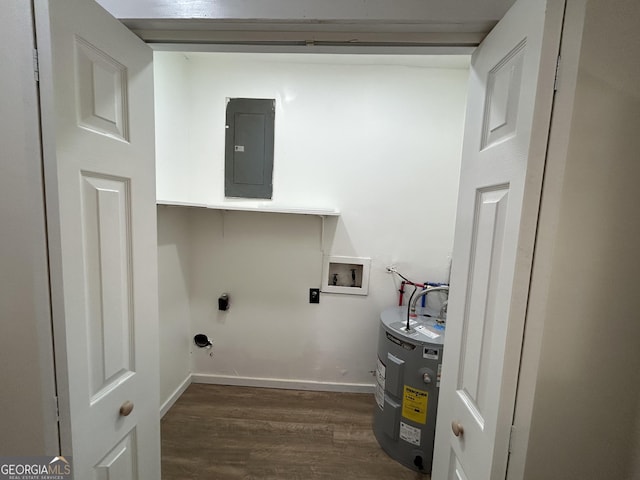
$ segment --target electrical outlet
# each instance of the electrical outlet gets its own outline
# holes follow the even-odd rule
[[[310,288],[309,291],[309,303],[314,304],[319,304],[320,300],[320,289],[318,288]]]
[[[392,274],[397,272],[397,267],[394,265],[388,265],[390,266],[386,266],[386,272]]]

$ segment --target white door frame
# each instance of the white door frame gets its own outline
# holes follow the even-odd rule
[[[528,313],[527,318],[538,318],[544,310],[547,295],[545,279],[545,274],[550,270],[552,245],[550,244],[551,234],[558,216],[553,206],[553,196],[558,197],[562,182],[561,178],[566,150],[566,139],[562,135],[560,121],[566,127],[568,120],[567,113],[571,111],[575,81],[575,65],[563,61],[562,72],[559,81],[561,95],[557,97],[557,108],[554,108],[553,127],[549,145],[548,167],[543,188],[544,198],[540,213],[541,225],[545,225],[545,231],[539,230],[536,243],[536,252],[533,270]],[[514,449],[509,463],[508,479],[515,480],[522,477],[528,439],[528,430],[531,419],[537,369],[542,341],[542,322],[527,321],[525,328],[525,337],[516,405],[515,422],[518,433],[514,439]],[[563,39],[563,59],[577,60],[576,48],[579,52],[579,43],[581,35],[582,20],[579,16],[580,6],[577,6],[576,16],[566,30]],[[273,47],[261,47],[241,46],[230,49],[221,46],[209,45],[204,46],[192,45],[158,44],[152,47],[159,50],[172,50],[190,48],[201,51],[282,51]],[[450,47],[393,47],[393,53],[413,53],[417,54],[442,53],[443,48],[447,54],[469,54],[473,48],[468,47],[454,48]],[[338,53],[361,53],[367,47],[357,47],[357,50],[349,47],[329,47],[315,52]],[[68,429],[68,411],[61,422],[61,430]],[[390,49],[380,46],[375,53],[390,53]],[[65,373],[59,367],[56,375],[64,377]],[[50,226],[51,234],[56,234],[55,226]],[[565,52],[575,54],[566,56]],[[574,4],[569,0],[568,5]]]
[[[4,172],[0,178],[0,202],[3,206],[0,216],[3,230],[0,250],[2,277],[0,281],[0,315],[3,325],[0,341],[1,357],[5,360],[0,377],[3,393],[0,402],[0,416],[4,431],[0,443],[1,455],[59,455],[55,378],[49,288],[49,275],[47,253],[46,212],[44,201],[40,131],[38,84],[34,70],[33,50],[35,37],[31,2],[20,0],[4,0],[0,5],[0,64],[9,66],[0,78],[3,111],[0,120],[0,143],[3,147],[0,169]]]
[[[559,206],[564,184],[564,171],[567,157],[580,52],[586,5],[586,0],[567,0],[561,43],[560,58],[547,152],[547,157],[543,182],[530,287],[514,416],[514,434],[512,440],[512,448],[507,473],[507,480],[518,480],[524,477],[525,468],[541,352],[543,341],[543,330],[547,309],[549,289],[548,279],[553,268],[553,255],[560,212]]]

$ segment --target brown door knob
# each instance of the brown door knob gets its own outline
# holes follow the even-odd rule
[[[461,437],[464,433],[464,429],[462,425],[458,422],[454,420],[451,425],[452,427],[453,434],[457,437]]]
[[[130,401],[125,401],[120,408],[119,412],[121,416],[128,416],[132,411],[134,407],[134,404]]]

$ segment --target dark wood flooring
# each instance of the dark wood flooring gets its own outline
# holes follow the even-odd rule
[[[213,479],[307,480],[312,479],[392,479],[397,480],[412,479],[429,480],[428,476],[414,472],[391,459],[381,450],[372,433],[371,422],[374,405],[373,395],[363,394],[318,392],[192,384],[162,420],[162,480]]]

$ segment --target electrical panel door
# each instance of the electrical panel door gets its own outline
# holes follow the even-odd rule
[[[272,199],[272,185],[274,137],[275,99],[259,99],[235,98],[228,100],[226,114],[225,167],[225,197]]]

